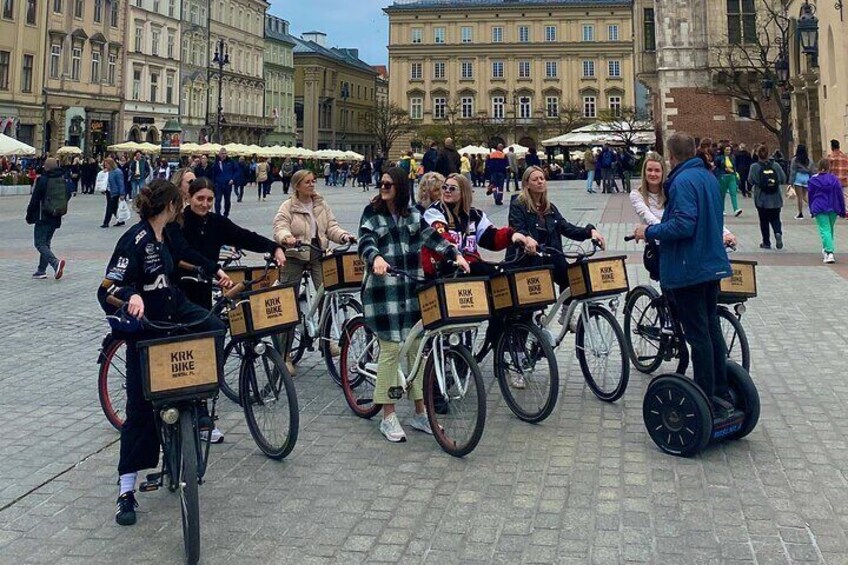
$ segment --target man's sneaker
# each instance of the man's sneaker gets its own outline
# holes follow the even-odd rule
[[[210,443],[214,444],[223,443],[224,439],[224,434],[216,427],[212,429]],[[205,442],[209,433],[208,431],[200,431],[200,439]]]
[[[413,417],[409,419],[407,423],[412,428],[430,435],[433,435],[433,432],[429,422],[428,417],[426,413],[422,413],[420,414],[416,413]]]
[[[32,274],[32,279],[41,280],[47,279],[47,274],[43,272],[36,272]]]
[[[827,254],[823,262],[827,264],[831,264],[835,263],[835,259],[833,253],[827,253]]]
[[[739,217],[742,213],[742,209],[738,209],[734,212],[734,216]]]
[[[800,213],[793,217],[797,220],[804,219],[804,217],[803,213]]]
[[[777,233],[776,235],[775,233],[776,247],[778,249],[782,249],[783,245],[782,234]]]
[[[766,249],[770,250],[771,249],[771,245],[766,243],[762,243],[758,246],[762,249]]]
[[[135,508],[139,507],[134,495],[134,491],[129,491],[119,496],[116,503],[115,519],[117,524],[124,526],[134,525],[136,522],[136,515]]]
[[[512,388],[519,389],[526,389],[526,382],[522,374],[514,374],[510,376],[509,383]]]
[[[406,435],[395,413],[393,413],[387,417],[382,419],[380,425],[380,430],[387,440],[394,443],[406,441]]]
[[[57,280],[61,279],[63,277],[66,261],[64,258],[59,260],[58,264],[55,270],[54,278]]]

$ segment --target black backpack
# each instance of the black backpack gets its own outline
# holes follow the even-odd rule
[[[760,173],[758,185],[761,190],[766,194],[776,194],[779,189],[779,185],[777,173],[771,163],[766,165],[763,165]]]
[[[65,215],[68,210],[68,187],[63,177],[52,176],[47,179],[47,184],[44,199],[42,205],[43,212],[54,217],[60,217]]]

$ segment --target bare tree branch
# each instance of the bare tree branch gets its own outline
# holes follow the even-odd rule
[[[364,115],[361,121],[363,126],[379,143],[382,154],[388,156],[391,148],[395,141],[401,136],[412,131],[414,127],[406,110],[393,103],[378,103],[373,109]]]

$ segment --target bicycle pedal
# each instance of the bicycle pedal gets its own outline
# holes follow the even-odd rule
[[[142,482],[139,486],[139,492],[152,492],[158,490],[161,486],[160,482],[158,480],[154,481],[146,481]]]
[[[388,389],[388,398],[395,400],[400,400],[403,396],[404,388],[395,386]]]
[[[149,482],[160,481],[163,476],[163,472],[158,472],[154,473],[151,473],[146,475],[146,481]]]

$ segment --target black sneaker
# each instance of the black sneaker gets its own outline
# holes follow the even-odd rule
[[[783,248],[783,243],[782,234],[775,234],[776,246],[776,248],[780,250],[781,249]]]
[[[115,519],[117,524],[124,526],[134,525],[136,522],[136,515],[135,508],[139,507],[134,495],[134,491],[129,491],[119,496],[116,503]]]
[[[719,420],[729,418],[734,413],[735,409],[733,403],[723,398],[714,396],[712,399],[712,404],[714,419]]]

